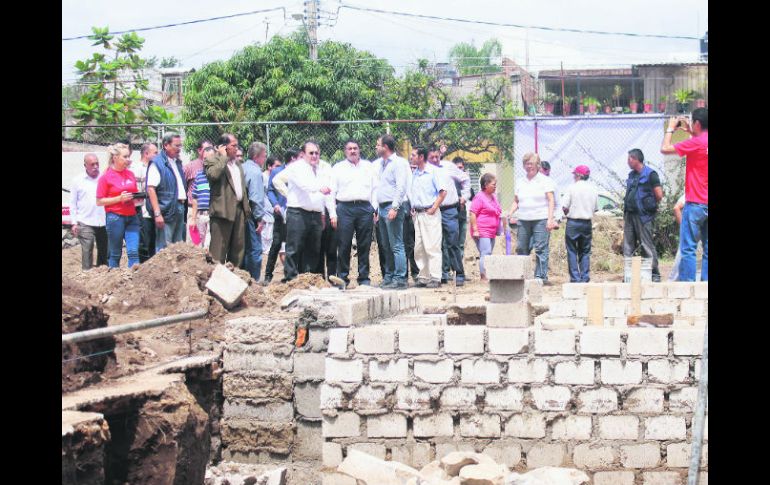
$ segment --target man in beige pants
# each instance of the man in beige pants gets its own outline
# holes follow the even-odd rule
[[[419,271],[417,286],[421,287],[436,288],[440,286],[442,266],[442,253],[441,249],[442,241],[441,216],[439,208],[447,193],[446,183],[443,177],[438,177],[433,166],[426,163],[428,152],[427,148],[418,146],[413,149],[411,155],[411,163],[417,165],[413,173],[411,186],[408,193],[415,230],[415,240],[414,255]]]

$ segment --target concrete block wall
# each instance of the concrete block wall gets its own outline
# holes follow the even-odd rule
[[[352,448],[419,467],[454,450],[485,452],[518,471],[547,465],[577,467],[593,475],[595,483],[685,483],[697,392],[697,360],[702,350],[702,329],[618,329],[601,327],[563,330],[528,328],[489,328],[481,326],[391,325],[377,327],[336,329],[335,344],[326,357],[325,379],[321,387],[324,468],[334,468]],[[704,447],[703,473],[707,473],[707,443]]]
[[[547,326],[551,323],[563,324],[570,323],[577,327],[585,325],[588,313],[587,300],[587,289],[592,286],[603,287],[604,326],[623,328],[627,327],[627,316],[630,312],[631,298],[631,283],[567,283],[562,286],[562,300],[553,302],[549,305],[549,311],[535,318],[535,326]],[[664,282],[662,283],[642,283],[640,305],[642,314],[658,314],[673,313],[675,327],[704,327],[707,315],[708,299],[708,282]]]

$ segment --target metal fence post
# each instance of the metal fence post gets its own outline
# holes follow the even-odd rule
[[[691,458],[688,473],[688,485],[698,485],[699,479],[699,471],[701,458],[705,419],[705,413],[708,389],[708,317],[707,315],[704,336],[703,354],[701,361],[701,374],[699,383],[697,403],[695,413],[692,437]]]
[[[270,124],[266,124],[266,141],[267,151],[268,153],[272,153],[270,147]]]

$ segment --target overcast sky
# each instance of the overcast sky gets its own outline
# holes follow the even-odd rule
[[[414,65],[419,57],[439,62],[447,60],[449,49],[458,42],[474,42],[478,46],[491,37],[500,39],[504,54],[524,66],[528,44],[530,70],[558,69],[561,60],[567,68],[629,67],[631,63],[645,63],[698,60],[699,41],[557,32],[522,28],[489,26],[358,11],[339,7],[347,5],[426,15],[545,27],[679,36],[702,37],[708,28],[708,0],[627,0],[610,2],[606,0],[392,0],[385,2],[370,0],[321,0],[322,19],[318,39],[342,41],[385,59],[400,72]],[[281,7],[286,9],[267,13],[137,33],[146,40],[141,56],[177,57],[185,67],[199,67],[215,60],[226,59],[246,45],[265,42],[265,36],[290,34],[301,24],[291,16],[303,12],[303,1],[191,0],[133,0],[126,2],[108,2],[101,0],[62,0],[62,38],[90,34],[92,26],[109,27],[113,32]],[[62,82],[73,82],[76,78],[73,66],[76,60],[88,58],[94,50],[89,40],[62,41]]]

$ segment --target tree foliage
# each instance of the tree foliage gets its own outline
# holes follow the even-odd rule
[[[91,125],[146,123],[161,123],[171,121],[171,115],[162,108],[157,106],[147,105],[143,94],[149,87],[143,73],[146,63],[138,54],[145,41],[133,32],[125,34],[115,41],[108,28],[92,27],[93,35],[88,38],[94,41],[93,46],[100,46],[105,52],[95,52],[90,59],[78,60],[75,64],[81,82],[89,86],[77,102],[72,103],[75,120],[85,128],[78,130],[77,136],[88,139],[126,138],[126,128],[87,128]],[[140,135],[144,132],[138,128],[131,130],[130,135]]]
[[[470,75],[496,73],[501,71],[501,67],[492,64],[492,58],[500,57],[502,52],[502,45],[498,39],[494,38],[484,41],[484,43],[479,49],[472,43],[458,43],[451,48],[449,54],[450,59],[456,66],[460,75]]]

